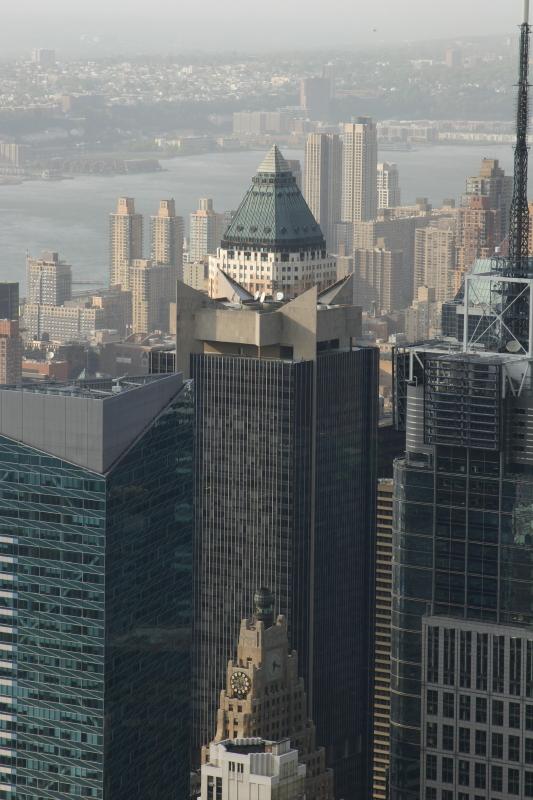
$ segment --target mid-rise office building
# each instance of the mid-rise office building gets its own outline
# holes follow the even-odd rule
[[[345,124],[343,132],[343,172],[342,195],[342,220],[349,223],[376,219],[378,206],[377,189],[377,131],[375,123],[370,118],[362,117],[355,123]]]
[[[132,333],[147,334],[156,330],[167,331],[169,327],[169,312],[170,304],[174,298],[176,281],[174,270],[166,266],[157,265],[146,259],[136,259],[130,265],[130,281],[132,304]]]
[[[190,353],[195,389],[196,425],[195,635],[194,742],[198,748],[214,736],[219,690],[236,647],[240,622],[248,613],[250,598],[257,586],[271,586],[280,612],[288,618],[290,644],[299,654],[301,672],[307,686],[310,714],[317,726],[317,738],[326,748],[329,766],[334,769],[339,797],[366,796],[370,785],[370,712],[373,604],[375,485],[378,358],[376,349],[358,347],[354,342],[360,335],[360,310],[353,307],[352,275],[319,295],[315,287],[289,302],[246,299],[216,302],[180,284],[176,310],[177,369],[187,368]]]
[[[315,727],[307,712],[308,706],[303,679],[299,675],[297,653],[289,648],[287,621],[283,616],[275,617],[275,599],[268,589],[256,591],[254,598],[255,609],[252,617],[241,621],[236,657],[229,661],[225,686],[220,695],[220,704],[217,716],[217,728],[214,742],[259,736],[267,739],[288,740],[297,750],[297,759],[306,767],[305,790],[306,800],[333,800],[333,772],[326,768],[325,749],[316,745]],[[203,759],[209,754],[206,747]]]
[[[280,291],[286,298],[293,298],[316,284],[321,289],[336,282],[336,261],[326,253],[326,244],[321,228],[313,216],[297,185],[292,171],[278,148],[274,146],[260,165],[250,187],[227,229],[216,255],[209,258],[209,294],[213,297],[221,297],[218,281],[222,271],[252,294],[256,293],[274,296]]]
[[[4,797],[31,800],[40,797],[86,797],[130,800],[134,797],[188,797],[188,715],[190,691],[190,605],[191,591],[192,441],[190,390],[179,374],[155,378],[36,385],[20,389],[0,389],[0,456],[4,502],[0,511],[2,612],[0,655],[2,665],[1,788]]]
[[[332,89],[332,80],[328,77],[309,77],[301,80],[300,87],[300,106],[302,110],[306,112],[311,119],[318,120],[325,120],[329,117]]]
[[[72,269],[70,265],[61,260],[58,253],[45,251],[40,258],[27,257],[27,303],[33,303],[60,306],[67,300],[71,299],[72,287]]]
[[[110,214],[110,285],[119,287],[125,291],[129,290],[129,268],[132,261],[143,257],[143,218],[141,214],[136,213],[134,198],[122,197],[117,200],[117,208],[115,213]]]
[[[338,252],[335,233],[335,226],[341,219],[342,183],[342,138],[336,134],[309,134],[306,141],[304,179],[304,197],[314,217],[321,227],[326,239],[326,244],[329,252]]]
[[[151,217],[151,260],[155,265],[166,266],[173,270],[174,279],[183,280],[183,254],[184,222],[182,217],[176,216],[174,199],[160,201],[158,214]]]
[[[393,505],[393,480],[381,478],[378,482],[377,499],[375,618],[374,673],[373,734],[373,775],[372,800],[388,800],[388,774],[390,754],[390,675],[392,576],[392,527]]]
[[[13,320],[9,319],[0,319],[0,384],[16,384],[20,382],[21,378],[21,370],[23,350],[23,345],[19,330],[19,323],[18,319]]]
[[[417,297],[404,313],[405,326],[405,339],[407,343],[414,343],[439,338],[442,334],[442,302],[437,302],[435,298],[435,289],[424,286],[419,286]]]
[[[216,253],[221,241],[226,225],[226,216],[214,211],[212,198],[201,198],[199,202],[199,208],[190,215],[189,248],[189,261],[195,262],[205,259],[208,255]]]
[[[58,306],[30,303],[26,303],[23,308],[22,326],[25,340],[49,340],[55,342],[84,342],[89,341],[96,331],[107,327],[106,313],[103,308],[70,306]]]
[[[401,204],[401,193],[398,166],[393,163],[383,162],[377,164],[377,180],[378,202],[378,209],[399,207]]]
[[[298,752],[291,747],[291,742],[287,739],[280,741],[266,741],[257,737],[230,739],[210,745],[209,759],[201,768],[201,791],[200,800],[214,800],[221,797],[230,800],[305,800],[305,766],[298,763]]]

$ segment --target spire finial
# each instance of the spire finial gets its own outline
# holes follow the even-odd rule
[[[524,20],[523,20],[525,24],[529,24],[529,12],[530,0],[524,0]]]
[[[261,586],[254,594],[254,616],[257,621],[262,621],[267,629],[274,624],[274,594],[267,588]]]

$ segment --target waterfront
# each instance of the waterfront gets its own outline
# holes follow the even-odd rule
[[[245,151],[212,154],[162,161],[165,171],[148,174],[89,177],[81,176],[73,180],[56,182],[36,181],[13,186],[0,186],[0,280],[19,280],[24,286],[26,249],[34,256],[44,249],[58,250],[63,258],[73,265],[75,281],[107,282],[108,273],[108,214],[115,208],[117,196],[124,195],[135,197],[138,210],[147,216],[156,212],[160,198],[175,197],[177,212],[185,217],[187,225],[189,213],[196,208],[199,196],[213,197],[216,210],[223,211],[236,208],[248,186],[251,178],[262,158],[262,152]],[[497,158],[509,174],[512,170],[513,153],[509,146],[441,146],[409,151],[385,151],[379,157],[399,164],[403,203],[412,202],[416,197],[427,196],[436,206],[449,197],[460,198],[467,175],[477,174],[482,157]],[[285,157],[303,159],[302,151],[284,150]],[[149,224],[145,220],[145,254],[149,249]]]

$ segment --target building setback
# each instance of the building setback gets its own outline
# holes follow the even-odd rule
[[[228,662],[236,648],[240,620],[248,614],[250,597],[258,585],[271,586],[281,613],[287,616],[291,646],[298,651],[309,700],[309,710],[336,776],[339,797],[366,796],[370,780],[370,716],[375,498],[375,444],[377,436],[377,350],[354,346],[360,331],[360,310],[352,307],[352,276],[319,295],[315,287],[290,302],[215,302],[180,284],[177,305],[177,369],[191,356],[191,369],[195,384],[196,450],[194,624],[195,632],[194,747],[199,749],[214,736],[218,696]],[[340,620],[351,619],[348,628]]]
[[[0,769],[3,796],[26,800],[38,797],[153,798],[170,800],[188,795],[191,557],[192,489],[192,439],[190,390],[178,374],[157,378],[43,384],[21,389],[0,389],[0,459],[4,502],[0,510],[2,611],[0,654],[2,669],[2,765]]]

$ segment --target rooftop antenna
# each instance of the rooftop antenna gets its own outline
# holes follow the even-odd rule
[[[509,256],[505,272],[508,278],[531,278],[529,267],[529,214],[527,188],[528,178],[529,79],[529,55],[531,27],[529,23],[529,0],[524,0],[524,16],[521,24],[518,91],[516,125],[516,141],[514,157],[514,184],[510,218],[509,239]],[[504,293],[504,305],[508,308],[504,313],[505,324],[513,336],[521,342],[527,342],[529,333],[529,293],[525,292],[522,283],[508,283]]]

